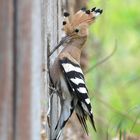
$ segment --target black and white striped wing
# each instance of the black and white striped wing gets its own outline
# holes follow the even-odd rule
[[[79,119],[79,116],[82,120],[79,122],[84,121],[84,124],[82,125],[85,125],[85,119],[87,118],[83,118],[83,119],[80,117],[86,117],[88,115],[93,126],[96,131],[93,118],[92,110],[89,97],[88,96],[88,92],[87,88],[85,84],[85,81],[83,73],[80,67],[80,65],[74,63],[67,58],[64,58],[60,60],[61,69],[62,69],[64,76],[65,79],[68,87],[71,94],[78,99],[78,105],[77,103],[78,108],[81,108],[80,112],[81,116],[77,114]]]

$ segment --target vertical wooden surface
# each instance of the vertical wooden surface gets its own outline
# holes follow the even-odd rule
[[[48,37],[47,30],[47,16],[48,18],[47,13],[47,0],[41,0],[41,29],[42,45],[42,50],[43,48],[42,55],[42,85],[41,102],[41,125],[42,123],[41,128],[41,140],[45,140],[49,138],[49,134],[50,132],[49,127],[47,121],[47,113],[48,109],[49,95],[49,91],[48,86],[49,82],[48,75],[48,60],[47,56],[48,52],[48,42],[47,35]]]
[[[23,1],[16,1],[15,9],[16,11],[15,15],[16,17],[14,25],[15,27],[15,57],[15,74],[15,94],[15,101],[14,99],[16,111],[15,112],[15,140],[20,140],[31,139],[30,130],[31,130],[30,115],[31,105],[30,107],[31,95],[31,61],[32,41],[31,42],[32,37],[31,35],[32,29],[31,31],[32,24],[31,26],[32,16],[31,11],[32,9],[31,4],[32,6],[31,0],[27,0]],[[22,121],[21,119],[22,117]]]
[[[44,91],[42,94],[43,99],[46,99],[47,104],[46,105],[44,101],[42,101],[42,107],[43,115],[45,115],[49,107],[49,101],[50,95],[48,86],[49,82],[48,71],[49,71],[49,67],[53,62],[56,56],[57,56],[57,52],[56,52],[49,58],[47,58],[47,54],[56,46],[58,42],[61,38],[61,32],[62,22],[61,18],[62,16],[61,11],[62,5],[61,0],[55,1],[57,0],[42,0],[42,30],[43,48],[43,64],[44,70],[43,74],[44,78],[43,87],[44,87]],[[47,124],[47,136],[50,140],[51,139],[53,132],[54,127],[55,127],[58,120],[59,112],[59,101],[58,97],[54,94],[51,101],[51,105],[50,120],[51,127],[50,129]]]
[[[0,140],[10,140],[13,136],[13,128],[12,119],[13,115],[12,111],[13,109],[12,105],[13,96],[12,98],[13,88],[12,80],[13,78],[13,49],[12,51],[13,43],[13,1],[11,0],[6,0],[8,1],[2,0],[0,0]]]
[[[23,0],[25,1],[19,0],[1,0],[0,3],[0,64],[0,140],[40,140],[40,131],[41,101],[40,103],[41,95],[41,66],[42,62],[41,60],[42,56],[41,35],[41,4],[40,0]]]
[[[31,139],[35,140],[40,138],[39,134],[40,134],[40,107],[41,79],[41,54],[42,56],[41,46],[41,4],[39,0],[23,0],[25,1],[19,0],[15,0],[15,12],[14,29],[15,36],[14,34],[15,39],[14,54],[15,59],[14,60],[14,68],[15,70],[14,81],[13,81],[15,85],[14,88],[15,88],[14,92],[15,98],[14,96],[15,110],[15,134],[15,140],[20,140]]]
[[[42,62],[43,50],[41,36],[41,1],[39,0],[33,0],[32,7],[32,22],[31,20],[32,26],[32,46],[31,63],[32,63],[31,72],[32,73],[31,76],[32,77],[31,80],[31,117],[30,115],[31,123],[31,140],[40,140],[41,122],[40,123],[41,111],[41,94],[43,90],[42,89]]]

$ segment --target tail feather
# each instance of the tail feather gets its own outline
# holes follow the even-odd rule
[[[79,104],[77,104],[75,109],[77,117],[78,117],[80,123],[84,130],[87,134],[88,136],[88,130],[86,122],[87,118],[87,115],[89,119],[92,125],[92,126],[96,132],[96,129],[94,121],[92,112],[87,112],[87,110],[84,110],[84,109],[80,102],[77,103]]]
[[[83,128],[83,129],[87,134],[88,136],[88,130],[86,122],[87,116],[84,111],[80,104],[80,102],[77,103],[79,104],[77,104],[75,109],[77,117],[78,117],[80,123]]]
[[[89,117],[89,119],[91,123],[93,128],[94,128],[94,129],[96,133],[96,129],[93,117],[93,114],[90,114]]]
[[[87,134],[88,136],[88,130],[85,118],[80,116],[81,115],[76,114],[82,127],[83,127],[83,129]]]

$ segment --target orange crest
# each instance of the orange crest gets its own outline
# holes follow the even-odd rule
[[[71,20],[69,20],[69,13],[65,12],[64,14],[63,29],[67,35],[69,35],[73,33],[74,32],[76,32],[78,26],[83,25],[88,26],[94,22],[96,18],[97,17],[104,11],[100,9],[96,9],[96,7],[95,7],[90,10],[86,10],[86,8],[83,8],[76,13],[71,18]]]

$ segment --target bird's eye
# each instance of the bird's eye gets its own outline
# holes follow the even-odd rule
[[[64,12],[64,17],[67,17],[71,15],[67,12]]]
[[[78,33],[79,31],[79,29],[75,29],[75,32]]]
[[[66,21],[63,21],[63,25],[66,25]]]

